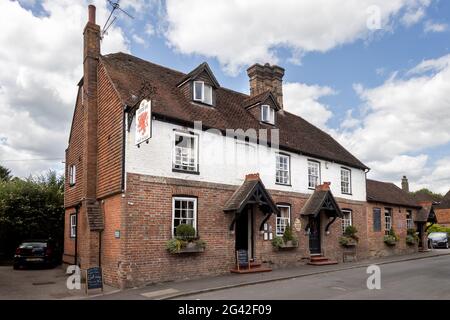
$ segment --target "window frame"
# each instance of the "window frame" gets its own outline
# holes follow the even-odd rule
[[[76,166],[75,164],[71,164],[70,166],[69,164],[69,186],[71,187],[76,185]]]
[[[175,205],[176,201],[193,201],[194,205],[193,206],[193,219],[192,217],[193,222],[192,226],[194,227],[195,231],[195,237],[199,236],[198,235],[198,230],[197,221],[198,221],[197,217],[198,211],[197,213],[198,207],[198,199],[197,197],[187,196],[172,196],[172,216],[171,229],[171,233],[172,237],[175,237]]]
[[[289,204],[281,204],[281,203],[276,205],[278,209],[279,208],[288,208],[288,218],[286,218],[278,217],[278,215],[274,218],[276,218],[275,231],[275,235],[278,237],[282,237],[287,226],[290,225],[291,225],[291,205]],[[282,233],[278,233],[279,219],[287,220],[288,224],[284,225],[284,229]],[[281,211],[280,212],[281,214]]]
[[[352,174],[351,169],[350,169],[346,167],[341,167],[340,173],[341,175],[341,193],[344,194],[351,195],[352,193]],[[348,192],[345,192],[343,189],[343,182],[344,182],[342,178],[342,172],[348,172]]]
[[[406,228],[409,229],[414,229],[413,213],[412,210],[408,209],[407,211],[406,209]]]
[[[280,185],[285,185],[290,186],[291,184],[291,158],[289,154],[281,153],[276,153],[275,178],[275,184]],[[278,177],[278,171],[288,172],[287,173],[287,182],[285,183],[277,181]],[[286,158],[287,158],[287,170],[281,169],[278,166],[278,159],[283,157]]]
[[[353,224],[353,211],[350,209],[343,209],[341,210],[344,215],[344,216],[341,220],[342,234],[346,233],[345,232],[345,230],[348,226],[352,226]],[[346,212],[348,215],[349,213],[349,219],[346,218],[345,217]],[[348,222],[346,223],[347,220],[351,221],[348,223]]]
[[[175,129],[173,130],[172,145],[172,172],[188,173],[193,174],[199,174],[199,135],[192,132],[188,132],[180,131]],[[186,170],[182,168],[176,168],[177,165],[175,159],[176,157],[176,146],[175,144],[177,135],[192,138],[194,138],[194,150],[191,154],[195,155],[194,162],[195,170]],[[179,166],[183,167],[181,166],[183,165],[178,165]]]
[[[194,82],[193,80],[193,88],[192,86],[193,94],[193,100],[207,105],[213,105],[213,87],[209,84],[199,80],[195,80]],[[206,94],[205,86],[208,86],[210,89],[210,102],[207,102],[205,92]],[[196,90],[196,85],[199,84],[201,85],[201,97],[197,97]]]
[[[387,235],[393,227],[393,212],[392,208],[386,207],[384,209],[384,226],[385,234]],[[389,222],[390,228],[387,228],[388,224],[388,216],[389,218]],[[389,215],[386,214],[389,213]]]
[[[307,161],[307,165],[308,185],[308,189],[313,190],[315,190],[316,187],[321,184],[321,164],[320,162],[316,160],[308,159]],[[313,176],[309,174],[310,163],[312,164],[316,164],[318,167],[318,171],[317,182],[315,186],[313,187],[311,187],[310,182],[310,176]]]
[[[275,109],[271,106],[266,104],[262,104],[264,105],[261,105],[261,122],[267,123],[273,125],[275,125]],[[264,109],[267,109],[269,118],[270,119],[266,120],[264,118]]]
[[[77,214],[75,213],[71,213],[69,216],[69,234],[70,238],[76,238],[77,220]]]

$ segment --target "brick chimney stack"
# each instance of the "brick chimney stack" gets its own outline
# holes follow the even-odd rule
[[[402,186],[402,190],[406,192],[409,192],[409,184],[408,180],[406,176],[403,176],[401,184]]]
[[[282,82],[285,70],[281,67],[275,65],[271,65],[267,63],[264,66],[259,64],[255,64],[247,69],[247,73],[249,77],[250,85],[250,96],[252,97],[262,93],[266,91],[270,90],[275,97],[280,107],[283,108],[283,103]]]
[[[97,71],[100,53],[100,26],[96,25],[96,9],[94,5],[89,5],[88,10],[88,20],[83,33],[84,39],[83,62],[83,78],[84,112],[85,116],[84,129],[84,133],[83,172],[84,191],[83,196],[87,199],[96,199],[97,165]]]

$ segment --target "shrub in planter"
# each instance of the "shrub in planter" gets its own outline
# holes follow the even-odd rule
[[[278,249],[282,248],[284,246],[284,242],[282,237],[277,236],[272,239],[272,243],[273,247],[277,248]]]
[[[286,227],[282,238],[285,244],[291,243],[293,246],[297,246],[298,242],[298,240],[293,231],[291,226],[288,224]]]
[[[176,238],[173,238],[168,241],[167,240],[166,246],[167,250],[171,253],[176,253],[180,251],[183,245],[183,242],[180,240]]]
[[[346,247],[355,246],[359,239],[357,235],[355,234],[358,232],[356,227],[352,226],[347,226],[344,231],[344,235],[339,238],[339,243],[343,246],[348,246]]]
[[[406,243],[409,245],[414,245],[418,242],[419,238],[417,234],[415,229],[409,229],[407,230]]]
[[[399,239],[395,232],[393,228],[391,228],[388,234],[384,236],[384,241],[387,245],[392,246],[396,244]]]
[[[176,227],[176,233],[175,231],[176,237],[177,238],[182,240],[186,240],[193,239],[195,236],[195,230],[193,226],[188,224],[181,224]]]

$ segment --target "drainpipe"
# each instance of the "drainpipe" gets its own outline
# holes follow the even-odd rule
[[[78,266],[78,221],[79,209],[81,205],[81,202],[75,206],[76,228],[75,229],[75,243],[74,264]]]

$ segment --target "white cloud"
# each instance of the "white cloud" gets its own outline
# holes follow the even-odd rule
[[[404,25],[408,27],[413,25],[415,24],[424,18],[425,14],[425,9],[421,7],[414,10],[409,10],[405,13],[401,19],[401,21]]]
[[[0,144],[0,159],[63,158],[66,146],[77,88],[76,84],[82,76],[82,32],[87,20],[87,5],[92,1],[74,0],[46,1],[40,2],[47,15],[34,16],[32,12],[21,7],[20,2],[0,1],[0,71],[0,136],[3,140]],[[40,172],[49,167],[62,168],[60,161],[15,162],[0,163],[11,167],[15,175],[27,175],[31,172]],[[128,51],[128,44],[122,32],[117,26],[113,26],[102,42],[102,52],[121,51]],[[108,13],[105,1],[96,0],[98,24],[105,21]]]
[[[149,36],[153,36],[155,34],[155,30],[152,24],[151,23],[147,23],[145,26],[145,33]]]
[[[435,190],[442,187],[441,179],[449,176],[442,174],[447,166],[444,160],[435,164],[431,164],[423,153],[429,148],[443,146],[450,142],[450,95],[450,54],[436,59],[425,60],[407,72],[405,77],[392,76],[381,85],[374,88],[365,88],[360,85],[354,85],[355,90],[364,103],[364,108],[369,112],[360,118],[360,124],[350,130],[334,131],[340,142],[344,145],[372,169],[371,175],[398,182],[399,177],[405,174],[415,179],[416,183],[423,183],[427,179],[427,186]],[[437,169],[430,175],[432,168]]]
[[[449,30],[449,28],[448,24],[442,23],[436,23],[429,20],[425,22],[424,27],[424,32],[428,33],[429,32],[444,32],[448,30]]]
[[[285,83],[283,87],[283,102],[285,110],[303,117],[304,119],[321,128],[326,128],[326,122],[331,118],[332,113],[327,106],[319,102],[319,98],[337,93],[330,87],[323,87],[316,85],[308,85],[301,83]]]
[[[256,62],[278,63],[277,47],[285,47],[293,52],[292,61],[299,63],[299,58],[303,53],[313,51],[324,52],[341,45],[353,42],[356,40],[369,38],[373,32],[367,28],[367,19],[372,18],[366,11],[371,6],[378,6],[380,12],[381,28],[386,28],[393,19],[409,10],[425,10],[430,1],[418,0],[369,0],[347,1],[311,0],[298,1],[294,0],[286,0],[280,5],[274,5],[274,1],[254,0],[245,1],[231,0],[218,0],[214,1],[202,0],[182,1],[168,0],[166,18],[168,28],[166,35],[169,43],[180,52],[186,54],[199,54],[209,57],[216,57],[228,73],[235,74],[244,66]]]
[[[142,45],[146,44],[146,42],[143,38],[136,34],[134,34],[133,33],[132,38],[134,41],[135,42],[138,44]]]

